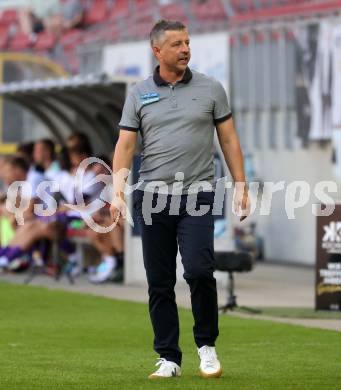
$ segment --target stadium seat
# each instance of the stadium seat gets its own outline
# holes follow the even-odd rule
[[[102,39],[103,32],[102,29],[98,31],[87,31],[83,32],[82,40],[82,44],[86,44],[90,43],[95,42]]]
[[[0,50],[3,50],[7,48],[8,41],[9,37],[9,26],[0,26]]]
[[[13,23],[17,23],[17,21],[18,19],[16,10],[10,9],[6,9],[8,10],[5,10],[1,13],[0,11],[0,25],[5,25],[7,26]]]
[[[178,20],[183,21],[187,19],[186,13],[184,8],[182,4],[169,4],[167,5],[161,6],[160,11],[161,18],[163,19]]]
[[[125,18],[129,16],[129,2],[126,0],[116,0],[113,4],[110,13],[110,19],[123,18]]]
[[[60,42],[62,46],[67,47],[76,45],[82,42],[82,41],[84,37],[84,31],[77,29],[71,29],[64,33],[60,39]]]
[[[31,41],[29,36],[24,33],[20,31],[17,31],[10,41],[9,48],[14,51],[19,51],[28,49],[32,47],[33,46],[33,42]]]
[[[153,1],[151,0],[135,0],[135,4],[134,4],[136,8],[136,11],[143,11],[152,10],[153,7],[155,7],[155,5]]]
[[[47,51],[53,49],[56,43],[56,37],[53,33],[47,32],[43,32],[39,34],[38,35],[37,40],[35,44],[34,49],[38,51]]]
[[[242,0],[244,1],[236,0],[231,0],[231,4],[234,9],[237,13],[241,13],[249,11],[249,4],[248,0]]]
[[[293,16],[298,17],[299,15],[320,14],[334,10],[338,2],[336,1],[315,2],[303,1],[298,0],[293,3],[288,1],[283,4],[271,6],[263,9],[259,9],[248,12],[238,13],[233,19],[233,23],[253,22],[252,23],[261,21],[278,19],[289,18]]]
[[[94,0],[88,9],[86,10],[84,19],[84,23],[87,25],[91,25],[95,24],[100,23],[106,20],[108,16],[108,11],[107,4],[106,0]]]
[[[142,39],[149,39],[149,35],[150,33],[151,27],[153,24],[153,20],[149,21],[142,21],[138,23],[137,23],[131,28],[130,35],[135,38]]]
[[[200,21],[221,21],[227,19],[227,16],[221,0],[208,0],[203,3],[199,3],[195,0],[191,2],[191,4],[193,13],[196,19]]]
[[[306,3],[306,5],[313,2],[310,0],[253,0],[231,0],[231,4],[237,13],[241,13],[246,14],[250,12],[276,8]]]
[[[111,26],[107,28],[100,32],[100,35],[102,39],[106,42],[114,42],[120,39],[120,34],[119,30],[114,26],[116,25],[111,25]]]

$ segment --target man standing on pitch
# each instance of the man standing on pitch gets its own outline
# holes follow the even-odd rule
[[[207,76],[189,69],[190,51],[190,40],[186,26],[179,22],[161,20],[153,27],[150,34],[152,50],[159,63],[151,77],[135,85],[128,93],[119,126],[120,132],[113,161],[114,181],[114,197],[111,207],[113,219],[126,218],[126,208],[124,200],[125,179],[118,173],[130,169],[137,141],[138,130],[142,137],[142,146],[140,176],[141,185],[137,191],[135,206],[141,228],[144,261],[149,289],[149,310],[154,332],[154,349],[160,356],[157,370],[148,377],[153,378],[180,376],[182,355],[179,345],[179,322],[174,290],[176,279],[176,256],[179,249],[184,267],[184,277],[190,288],[194,324],[193,331],[200,361],[200,372],[203,377],[219,377],[223,371],[215,351],[215,342],[218,335],[218,315],[216,282],[214,276],[213,222],[212,207],[214,200],[214,190],[196,193],[196,208],[208,206],[209,212],[202,215],[190,211],[189,199],[193,185],[199,182],[213,183],[214,176],[213,153],[214,128],[216,128],[220,145],[234,182],[242,183],[235,193],[234,203],[236,210],[248,214],[248,197],[246,188],[242,154],[225,91],[219,82]],[[151,190],[151,182],[158,182],[159,197],[164,194],[164,210],[152,213],[152,224],[143,219],[144,195],[151,195],[154,212],[159,198],[156,190]],[[181,192],[178,196],[178,212],[174,214],[171,203],[173,188],[179,184],[179,177],[182,182]],[[160,188],[160,182],[164,182],[164,188]]]

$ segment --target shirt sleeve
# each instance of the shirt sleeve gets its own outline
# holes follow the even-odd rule
[[[214,103],[214,110],[213,114],[214,118],[214,122],[215,124],[220,123],[231,118],[232,114],[230,106],[228,100],[226,92],[221,83],[215,80],[212,86],[212,96]]]
[[[136,99],[134,94],[133,91],[130,91],[125,101],[120,122],[119,124],[119,128],[124,130],[133,131],[137,132],[139,130],[140,126],[140,119],[138,114],[137,109]]]

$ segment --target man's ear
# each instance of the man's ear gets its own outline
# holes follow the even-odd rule
[[[152,49],[153,53],[157,60],[158,58],[159,60],[160,54],[160,48],[157,46],[153,46]]]

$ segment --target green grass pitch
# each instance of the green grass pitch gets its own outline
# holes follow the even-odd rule
[[[183,351],[183,377],[151,381],[146,378],[153,371],[157,356],[152,349],[152,335],[147,305],[120,301],[80,294],[49,290],[41,288],[0,283],[0,390],[19,390],[69,390],[184,389],[246,389],[274,390],[283,389],[341,389],[341,333],[254,320],[233,318],[223,314],[220,318],[220,335],[217,345],[217,350],[223,365],[224,373],[222,378],[206,380],[198,376],[198,359],[192,335],[192,313],[188,310],[180,310],[181,330],[181,344]]]

